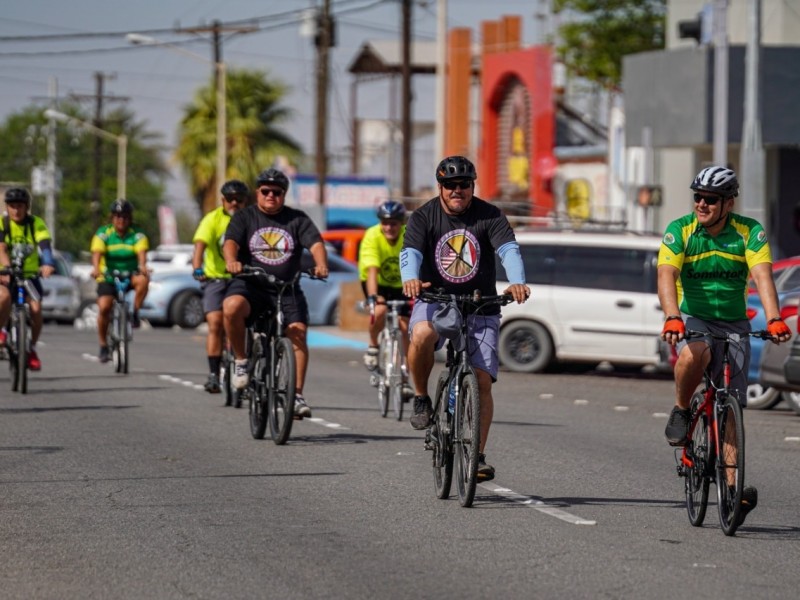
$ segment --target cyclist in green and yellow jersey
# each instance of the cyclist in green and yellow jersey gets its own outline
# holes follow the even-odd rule
[[[690,401],[708,367],[715,374],[721,370],[721,351],[710,337],[683,339],[686,329],[705,332],[747,334],[751,329],[746,313],[748,276],[753,276],[768,322],[768,330],[776,343],[788,341],[792,334],[780,316],[778,299],[772,273],[772,258],[765,231],[758,221],[733,212],[734,200],[740,190],[735,172],[722,166],[711,166],[700,171],[689,188],[693,190],[694,212],[672,222],[667,226],[658,257],[658,294],[666,320],[660,337],[670,344],[677,345],[678,359],[674,369],[676,388],[676,404],[672,410],[665,433],[670,446],[685,446],[691,418]],[[746,402],[747,376],[750,353],[749,335],[742,335],[738,351],[731,356],[732,365],[731,390],[743,406]],[[744,489],[741,520],[757,503],[757,493],[753,486]]]
[[[250,190],[244,182],[237,180],[229,180],[221,187],[222,205],[205,215],[201,221],[193,237],[194,249],[192,262],[194,278],[202,282],[203,298],[203,308],[208,328],[206,343],[209,373],[205,388],[208,393],[217,393],[221,392],[219,378],[223,347],[223,323],[222,302],[231,280],[231,274],[226,271],[226,264],[222,254],[222,247],[225,240],[225,234],[232,215],[246,206],[250,197]]]
[[[131,286],[134,290],[134,307],[132,324],[135,329],[140,326],[139,311],[147,294],[149,282],[146,254],[149,248],[149,242],[147,236],[139,227],[132,224],[133,216],[133,205],[127,200],[117,199],[110,206],[111,224],[102,226],[97,231],[91,241],[92,265],[92,275],[98,282],[97,288],[99,355],[99,361],[104,363],[110,361],[110,354],[106,339],[116,289],[108,274],[113,271],[126,271],[132,273]]]
[[[55,265],[51,243],[51,236],[44,221],[39,217],[29,214],[31,197],[26,188],[9,188],[4,196],[7,212],[0,221],[0,268],[10,266],[12,248],[17,245],[28,244],[35,250],[25,259],[24,270],[38,293],[39,298],[29,297],[31,316],[31,343],[28,356],[28,368],[32,371],[41,370],[41,362],[36,351],[35,346],[41,332],[43,321],[41,309],[41,300],[43,289],[39,276],[48,277],[54,273]],[[0,275],[0,350],[6,345],[5,325],[10,315],[12,299],[8,287],[10,280],[9,275]]]

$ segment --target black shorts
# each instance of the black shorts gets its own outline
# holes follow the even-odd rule
[[[409,300],[403,293],[402,288],[398,288],[378,285],[378,295],[383,297],[386,301],[393,300]],[[411,306],[404,306],[400,308],[398,312],[400,316],[409,317],[411,313]],[[365,281],[361,281],[361,285],[365,298],[368,297]]]
[[[247,325],[252,324],[257,316],[276,305],[277,294],[275,290],[263,285],[241,278],[233,278],[226,291],[225,298],[235,295],[244,296],[250,305],[250,314],[247,319]],[[284,316],[284,324],[301,323],[308,325],[309,321],[309,312],[306,297],[298,284],[282,296],[281,302]]]

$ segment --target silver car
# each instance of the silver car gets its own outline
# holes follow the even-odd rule
[[[72,323],[80,313],[81,299],[79,284],[77,280],[71,276],[71,266],[67,258],[58,251],[54,251],[55,267],[55,272],[51,277],[41,279],[43,288],[42,313],[45,320],[68,323]]]

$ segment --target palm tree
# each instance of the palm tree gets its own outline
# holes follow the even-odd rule
[[[227,141],[228,162],[225,179],[234,178],[252,182],[261,170],[274,163],[279,156],[283,156],[295,163],[303,153],[299,143],[279,128],[292,116],[292,110],[280,103],[288,93],[288,87],[278,80],[269,80],[265,70],[229,70],[226,83]],[[216,105],[215,88],[213,78],[209,85],[198,90],[192,104],[185,106],[185,115],[181,122],[176,157],[189,176],[192,193],[205,213],[216,207],[218,192],[215,188],[216,152]]]

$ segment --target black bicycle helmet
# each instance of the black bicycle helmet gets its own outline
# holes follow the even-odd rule
[[[404,221],[406,214],[406,210],[402,203],[390,200],[381,204],[376,211],[377,216],[379,220],[395,220]]]
[[[456,155],[445,158],[439,164],[436,170],[436,176],[437,182],[441,183],[444,181],[455,179],[465,179],[475,180],[477,176],[475,168],[472,162],[465,157]]]
[[[23,202],[30,205],[31,201],[31,197],[27,189],[19,187],[10,188],[6,191],[5,196],[5,202],[8,203],[19,202]]]
[[[266,184],[271,184],[276,185],[282,188],[284,192],[288,190],[289,186],[289,180],[283,172],[277,169],[270,168],[261,172],[258,176],[256,181],[256,185],[259,186]]]
[[[733,170],[719,166],[712,166],[703,169],[699,172],[690,186],[690,189],[697,191],[704,191],[720,195],[726,198],[738,196],[739,190],[739,183],[736,175]]]
[[[227,198],[232,197],[247,199],[250,195],[250,191],[247,185],[243,182],[239,180],[230,180],[225,182],[221,188],[221,194]]]
[[[124,199],[117,199],[111,203],[110,208],[110,214],[127,214],[132,215],[134,208],[131,202]]]

